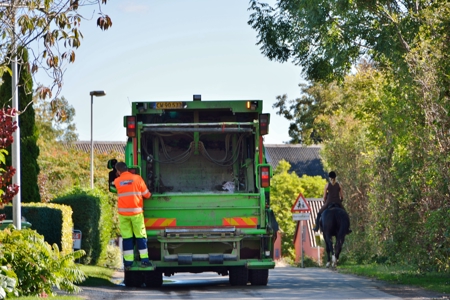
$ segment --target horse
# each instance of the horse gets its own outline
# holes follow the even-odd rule
[[[326,245],[326,249],[328,260],[326,266],[328,269],[331,263],[332,268],[336,267],[338,262],[340,253],[345,240],[345,236],[349,233],[350,223],[349,216],[345,210],[337,206],[329,206],[322,214],[321,218],[320,227],[323,234]],[[333,237],[336,237],[336,240],[334,248],[333,247]]]

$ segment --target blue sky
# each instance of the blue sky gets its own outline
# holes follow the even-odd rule
[[[90,90],[104,90],[107,96],[94,98],[94,141],[124,141],[123,116],[131,112],[131,101],[147,101],[192,100],[192,94],[201,94],[203,100],[226,100],[259,99],[264,101],[264,112],[271,113],[270,133],[265,138],[265,143],[276,144],[289,141],[288,130],[289,122],[276,114],[272,107],[278,95],[287,94],[290,100],[300,95],[299,83],[304,81],[301,76],[301,68],[290,63],[283,64],[270,61],[261,54],[257,43],[257,34],[247,23],[249,18],[248,1],[244,0],[157,0],[109,0],[107,5],[101,8],[112,18],[113,26],[106,31],[101,31],[96,25],[97,7],[92,6],[85,10],[92,19],[83,21],[81,29],[84,37],[81,46],[76,52],[76,62],[68,66],[64,79],[64,85],[61,93],[76,110],[75,122],[80,141],[90,141]],[[40,75],[39,82],[48,84],[48,79]]]

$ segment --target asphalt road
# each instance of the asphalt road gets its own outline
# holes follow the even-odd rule
[[[164,277],[164,283],[162,287],[157,289],[137,288],[127,288],[122,284],[123,272],[118,272],[115,281],[119,284],[115,287],[83,287],[83,292],[77,295],[87,299],[127,299],[131,300],[150,299],[154,300],[161,299],[266,299],[368,299],[450,299],[448,296],[415,288],[398,285],[391,285],[372,279],[344,274],[324,268],[308,268],[278,267],[269,271],[269,284],[265,286],[230,286],[228,276],[223,277],[213,273],[190,274],[180,273],[170,277]]]

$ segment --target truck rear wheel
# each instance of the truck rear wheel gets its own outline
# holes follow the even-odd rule
[[[261,285],[266,286],[268,283],[268,278],[269,270],[267,269],[255,269],[253,270],[249,270],[249,280],[252,286],[253,285]]]
[[[144,282],[144,279],[143,272],[139,271],[125,271],[124,274],[124,280],[125,286],[130,287],[141,287]]]
[[[248,281],[248,270],[244,267],[234,267],[236,268],[231,268],[229,271],[229,281],[232,286],[238,286],[247,285]]]
[[[144,282],[147,288],[158,288],[162,286],[163,282],[163,280],[162,273],[157,271],[146,271],[148,272],[144,272]]]

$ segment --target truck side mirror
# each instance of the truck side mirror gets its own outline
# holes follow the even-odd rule
[[[118,192],[117,191],[114,185],[114,181],[117,177],[115,166],[117,162],[117,160],[115,159],[109,159],[107,163],[107,168],[111,170],[108,175],[108,183],[109,191],[114,193]]]
[[[109,160],[108,160],[107,164],[107,168],[110,169],[115,169],[115,166],[118,161],[115,159],[111,159]]]

